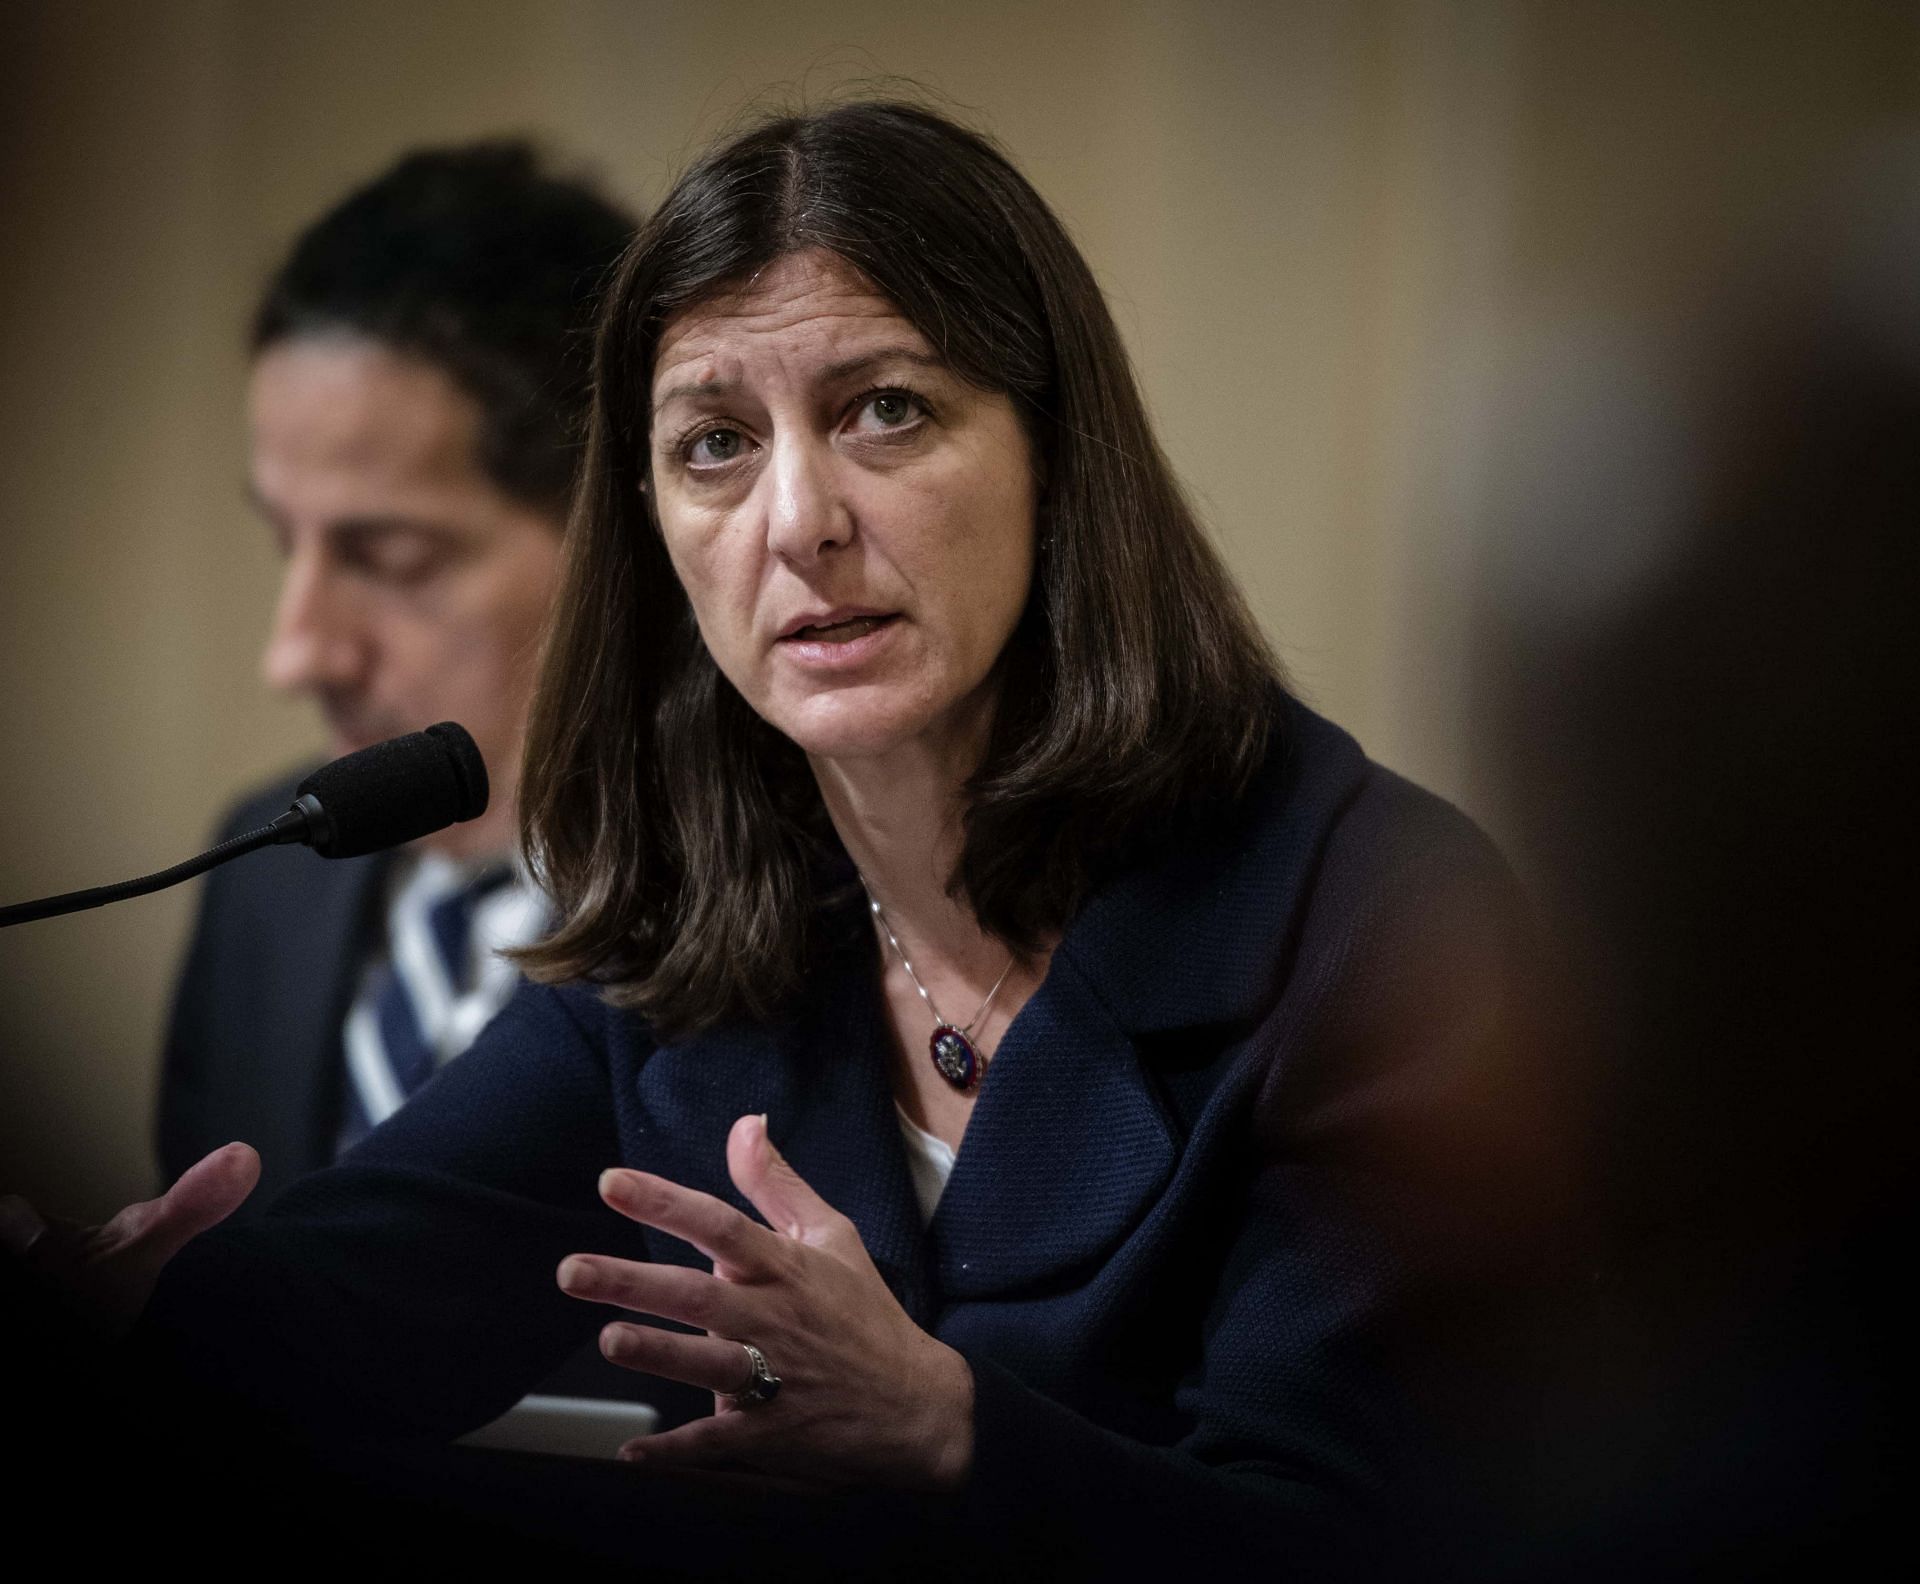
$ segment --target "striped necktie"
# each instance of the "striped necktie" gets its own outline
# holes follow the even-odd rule
[[[444,1063],[460,1053],[477,1032],[461,1007],[474,982],[472,937],[476,906],[513,879],[511,868],[497,865],[460,884],[401,898],[392,918],[388,957],[371,969],[343,1029],[348,1076],[338,1147],[342,1152],[400,1108]]]

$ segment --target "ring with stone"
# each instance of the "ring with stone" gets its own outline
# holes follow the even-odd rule
[[[748,1408],[769,1402],[777,1396],[781,1386],[781,1379],[773,1373],[764,1354],[753,1344],[743,1341],[739,1344],[747,1355],[750,1371],[749,1379],[740,1390],[725,1394],[730,1402],[739,1407]]]

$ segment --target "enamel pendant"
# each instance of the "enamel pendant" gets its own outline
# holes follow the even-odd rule
[[[962,1031],[949,1024],[941,1023],[934,1030],[930,1038],[930,1053],[933,1064],[944,1079],[956,1089],[962,1091],[970,1090],[978,1079],[980,1067],[978,1052],[973,1044]]]

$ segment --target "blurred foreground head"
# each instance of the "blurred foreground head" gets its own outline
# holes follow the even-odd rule
[[[499,794],[488,817],[435,838],[450,850],[476,853],[510,846],[519,751],[535,650],[557,576],[560,538],[578,464],[589,384],[591,324],[598,288],[633,231],[632,220],[585,184],[548,173],[526,144],[494,143],[413,153],[324,215],[303,234],[266,288],[251,327],[250,490],[286,558],[286,573],[262,668],[271,686],[313,697],[328,722],[336,753],[450,718],[474,733]]]
[[[1610,1247],[1592,1298],[1605,1340],[1567,1353],[1580,1444],[1560,1471],[1568,1504],[1552,1571],[1614,1576],[1624,1563],[1683,1571],[1731,1562],[1753,1577],[1838,1561],[1888,1535],[1911,1370],[1904,1260],[1912,1222],[1920,841],[1914,814],[1920,659],[1920,141],[1880,149],[1821,195],[1818,219],[1761,257],[1701,366],[1654,393],[1685,421],[1645,446],[1645,403],[1600,404],[1579,441],[1512,457],[1510,479],[1556,480],[1510,492],[1532,515],[1511,522],[1494,622],[1509,786],[1531,858],[1575,940],[1574,975],[1590,1030],[1591,1172]]]

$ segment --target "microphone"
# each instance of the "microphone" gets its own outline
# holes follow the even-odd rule
[[[301,841],[328,859],[355,857],[407,842],[484,813],[490,792],[484,762],[470,735],[457,724],[446,722],[356,751],[317,770],[299,783],[290,815],[304,815],[304,831],[278,839]]]
[[[459,724],[445,722],[353,752],[316,770],[298,784],[292,807],[265,826],[238,836],[181,864],[134,880],[0,908],[0,928],[95,907],[169,887],[246,853],[271,845],[306,844],[326,858],[352,858],[398,845],[479,816],[488,806],[489,787],[484,762],[471,736]]]

